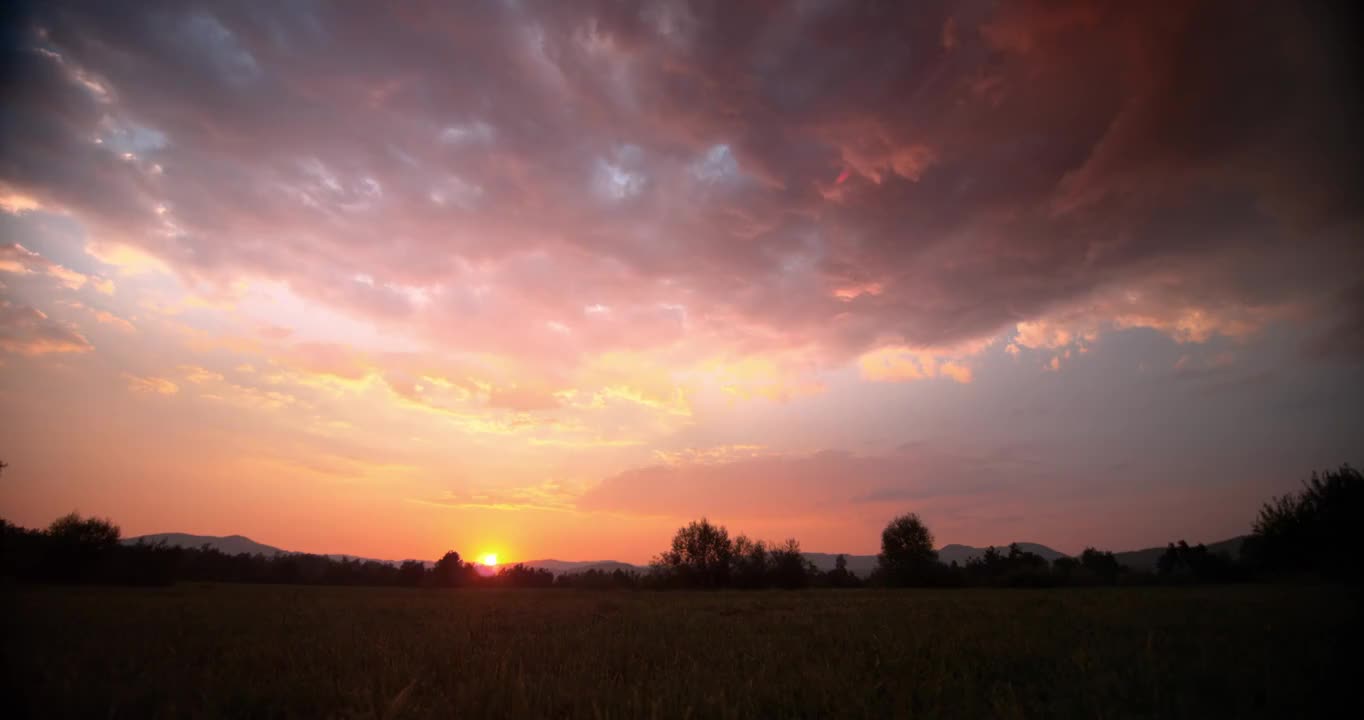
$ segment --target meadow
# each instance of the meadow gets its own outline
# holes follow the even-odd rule
[[[710,592],[463,590],[183,584],[164,588],[9,586],[3,593],[5,690],[9,717],[747,717],[1324,717],[1340,707],[1344,673],[1339,662],[1354,641],[1353,597],[1333,586],[1240,586],[1003,590],[999,589]]]

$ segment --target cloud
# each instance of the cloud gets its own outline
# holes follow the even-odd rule
[[[109,280],[98,276],[81,273],[51,261],[17,243],[0,244],[0,272],[23,274],[43,274],[53,279],[59,284],[71,290],[79,290],[87,285],[106,296],[114,292],[114,284]]]
[[[526,510],[569,512],[574,510],[574,499],[578,494],[570,485],[554,480],[547,480],[536,485],[506,488],[486,487],[459,493],[448,491],[433,498],[412,498],[411,501],[423,504],[462,509],[488,509],[509,511]]]
[[[176,383],[168,379],[154,376],[138,376],[125,372],[124,377],[128,384],[128,388],[134,392],[164,395],[173,395],[178,393],[180,388]]]
[[[670,456],[665,464],[629,470],[609,477],[582,494],[575,505],[579,510],[674,517],[791,517],[832,516],[855,511],[858,506],[912,501],[926,505],[945,499],[998,491],[1032,473],[1020,471],[1016,464],[997,458],[972,459],[928,448],[914,447],[887,454],[864,455],[841,451],[826,451],[810,454],[738,454],[720,460],[704,453],[690,457]]]
[[[1364,361],[1364,280],[1344,289],[1336,295],[1334,304],[1340,310],[1339,315],[1331,320],[1328,326],[1309,340],[1305,348],[1310,355],[1356,363]]]
[[[215,402],[255,411],[275,411],[294,406],[312,407],[310,403],[303,402],[294,394],[280,390],[266,389],[243,384],[228,382],[215,387],[209,392],[201,393],[198,397]]]
[[[94,310],[93,313],[97,321],[101,323],[111,325],[125,332],[136,332],[136,326],[127,320],[107,311],[99,310]]]
[[[964,360],[945,359],[931,351],[922,351],[900,346],[882,348],[862,355],[857,361],[862,377],[868,380],[880,382],[901,382],[941,377],[963,384],[971,382],[973,376],[970,368],[964,364]]]
[[[178,368],[185,380],[196,385],[200,384],[223,381],[224,377],[222,374],[202,367],[191,365],[183,365]]]
[[[1054,354],[1049,364],[1057,370],[1060,356],[1069,357],[1074,353],[1085,353],[1104,333],[1122,329],[1143,328],[1160,332],[1180,344],[1204,343],[1218,337],[1240,342],[1254,336],[1274,321],[1289,318],[1302,309],[1290,303],[1258,305],[1231,303],[1183,287],[1183,281],[1166,278],[1166,282],[1119,288],[1093,296],[1084,304],[1058,307],[1035,319],[1017,323],[1006,350],[1016,356],[1024,349]]]
[[[698,448],[693,447],[674,450],[655,450],[654,455],[666,465],[675,466],[680,465],[726,463],[738,460],[758,457],[774,453],[762,444],[729,444],[717,446]]]
[[[509,387],[493,387],[488,394],[487,405],[491,407],[520,411],[550,410],[561,406],[561,400],[551,392],[527,387],[511,386]]]
[[[88,352],[94,349],[93,345],[73,327],[54,320],[38,309],[0,298],[0,351],[30,356]]]
[[[192,286],[222,287],[244,278],[279,284],[304,299],[434,345],[572,369],[601,353],[680,353],[768,362],[799,351],[820,371],[872,356],[870,381],[942,376],[964,383],[977,370],[941,349],[1033,327],[1070,320],[1074,308],[1094,308],[1071,337],[1143,326],[1187,342],[1250,334],[1292,307],[1328,326],[1348,325],[1334,299],[1361,268],[1358,164],[1350,152],[1359,118],[1351,78],[1332,54],[1342,24],[1315,10],[1284,5],[1251,14],[1222,2],[1131,5],[1076,1],[1042,4],[907,3],[868,13],[852,5],[765,4],[739,9],[692,5],[450,5],[426,10],[421,19],[354,6],[124,8],[81,1],[34,8],[5,53],[15,81],[4,106],[4,196],[15,209],[70,214],[105,248],[126,248],[120,268],[159,264]],[[1111,301],[1133,288],[1180,288],[1182,306]],[[782,399],[817,385],[734,384],[750,395]]]
[[[259,333],[262,337],[273,340],[282,340],[290,337],[293,333],[292,328],[271,325],[260,329]]]

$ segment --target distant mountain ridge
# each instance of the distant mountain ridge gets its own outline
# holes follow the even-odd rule
[[[197,535],[184,533],[159,533],[123,539],[123,544],[128,545],[136,544],[140,542],[153,545],[163,543],[169,546],[189,548],[199,548],[206,545],[221,552],[232,555],[244,553],[272,556],[288,552],[279,548],[259,543],[242,535],[216,536]]]
[[[296,551],[291,551],[260,543],[242,535],[216,536],[199,535],[183,533],[158,533],[122,539],[122,544],[129,545],[140,543],[153,544],[164,543],[168,546],[190,548],[199,548],[206,545],[211,548],[230,555],[235,555],[244,553],[254,555],[258,554],[270,557],[282,554],[303,554]],[[399,564],[404,561],[368,558],[344,554],[324,554],[333,560],[372,561],[393,564]],[[426,565],[432,565],[432,561],[421,561]]]
[[[272,556],[294,552],[257,542],[242,535],[212,536],[181,533],[160,533],[124,539],[125,545],[142,542],[190,548],[209,547],[231,555],[243,553]],[[547,570],[555,574],[574,574],[597,570],[610,573],[618,569],[628,572],[641,572],[647,570],[647,566],[611,560],[583,561],[567,561],[555,559],[541,559],[517,563],[528,567]],[[1154,571],[1159,558],[1166,548],[1162,546],[1115,553],[1117,561],[1135,571]],[[955,562],[960,566],[982,554],[988,549],[949,543],[938,550],[939,560],[947,565]],[[877,556],[845,554],[848,570],[861,578],[870,575],[877,565]],[[1205,545],[1212,552],[1237,557],[1245,535]],[[1020,550],[1037,554],[1049,562],[1068,555],[1044,545],[1019,541]],[[821,571],[833,570],[838,554],[808,552],[803,556]],[[339,554],[328,554],[332,559],[371,560],[367,558]],[[376,560],[395,565],[403,561],[391,560]],[[1008,544],[994,547],[1007,553]],[[432,561],[422,561],[429,566]]]

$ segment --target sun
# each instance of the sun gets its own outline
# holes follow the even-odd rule
[[[481,563],[486,566],[496,566],[498,563],[498,557],[496,553],[486,553],[480,559]]]

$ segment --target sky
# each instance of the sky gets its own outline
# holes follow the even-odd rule
[[[6,3],[0,68],[0,410],[0,517],[35,528],[70,510],[113,518],[125,533],[243,534],[286,549],[390,558],[472,555],[647,562],[683,523],[702,516],[759,539],[798,538],[807,551],[873,553],[889,518],[916,511],[944,544],[1043,543],[1066,552],[1219,540],[1248,531],[1260,502],[1298,487],[1311,470],[1364,461],[1364,245],[1361,241],[1360,86],[1350,21],[1326,8],[1231,2],[416,2],[388,4],[281,2]]]

